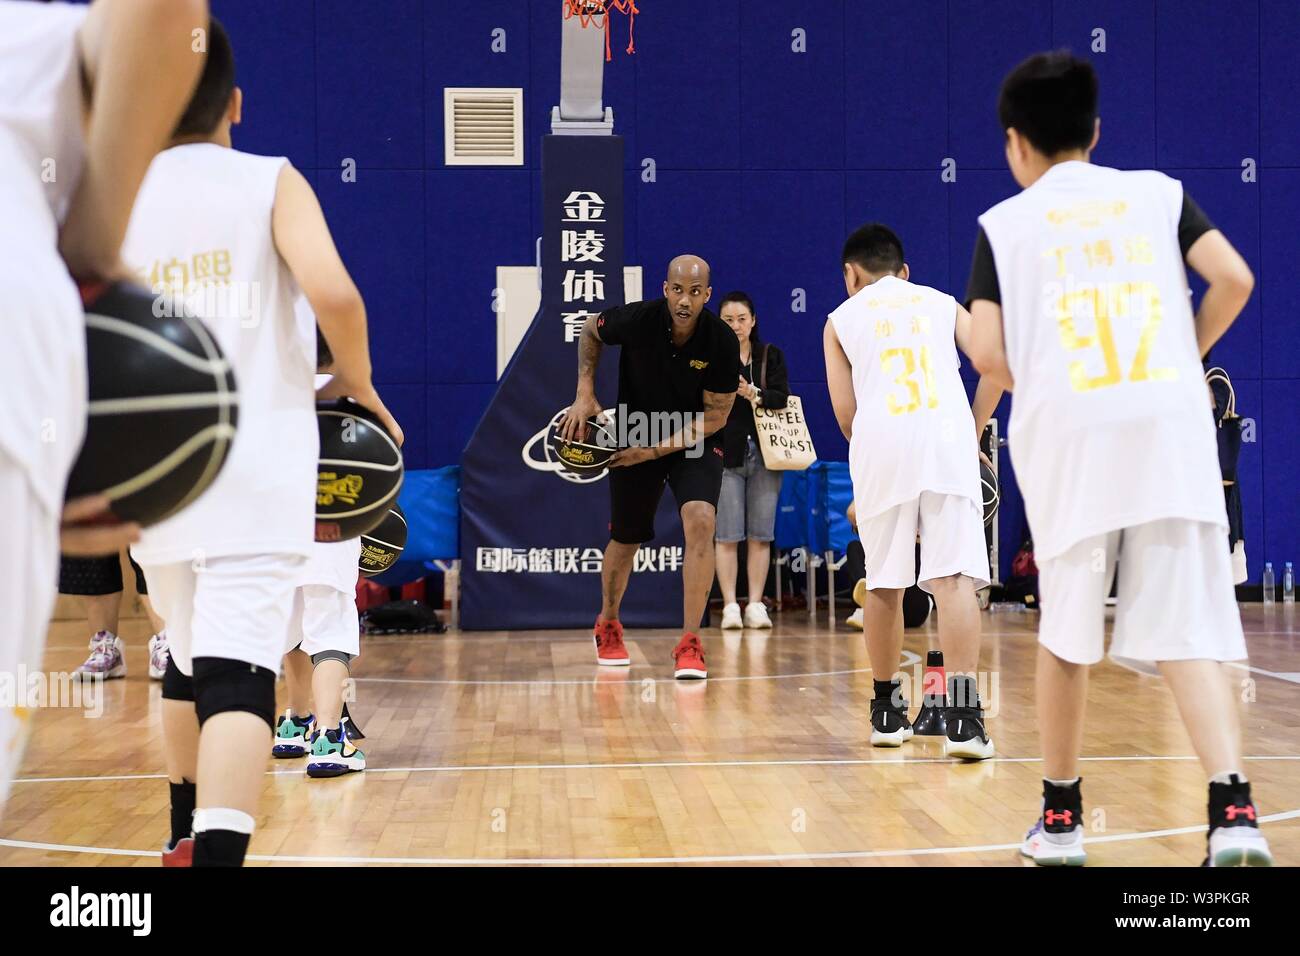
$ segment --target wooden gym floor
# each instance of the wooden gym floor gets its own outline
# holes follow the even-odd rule
[[[861,632],[810,624],[806,612],[786,612],[771,632],[705,632],[710,681],[678,683],[671,679],[672,632],[629,632],[632,668],[598,668],[586,635],[551,631],[367,638],[354,673],[370,771],[337,780],[309,780],[300,761],[266,761],[266,782],[249,864],[659,863],[686,864],[1024,865],[1014,849],[1039,808],[1040,773],[1032,694],[1034,613],[986,613],[982,668],[996,683],[996,710],[989,724],[999,757],[981,764],[957,765],[916,740],[895,751],[868,747],[871,680]],[[85,720],[80,709],[41,709],[0,830],[0,865],[155,865],[169,826],[159,727],[160,685],[148,680],[143,620],[127,621],[129,677],[106,684],[103,717]],[[1083,773],[1090,832],[1089,863],[1096,866],[1198,865],[1204,852],[1205,782],[1164,685],[1106,663],[1094,669]],[[1300,622],[1292,613],[1243,605],[1251,662],[1230,676],[1241,695],[1247,771],[1278,863],[1300,863]],[[46,668],[69,671],[86,655],[84,624],[62,621],[52,627]],[[933,620],[907,638],[908,660],[918,663],[932,635]]]

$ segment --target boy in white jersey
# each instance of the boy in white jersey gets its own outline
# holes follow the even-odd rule
[[[301,334],[293,306],[301,291],[311,303],[336,359],[336,376],[321,397],[349,395],[376,411],[400,442],[400,433],[371,385],[364,305],[334,246],[316,196],[286,159],[254,156],[231,149],[231,127],[240,120],[241,105],[230,42],[215,19],[208,32],[208,59],[197,89],[172,138],[172,146],[155,159],[143,184],[124,247],[125,259],[156,286],[184,294],[187,306],[202,315],[234,367],[240,391],[240,426],[225,467],[206,493],[184,512],[146,530],[132,552],[145,571],[156,606],[168,624],[171,660],[164,678],[164,731],[172,808],[172,837],[163,857],[169,865],[241,866],[251,834],[274,720],[275,680],[288,639],[295,589],[313,542],[317,442],[314,340]]]
[[[981,379],[973,412],[960,377],[957,345],[968,348],[970,315],[948,295],[911,282],[900,239],[887,227],[873,222],[860,228],[846,240],[841,261],[849,299],[831,314],[824,331],[828,387],[838,422],[850,445],[850,468],[859,536],[863,546],[867,592],[863,604],[863,624],[874,677],[871,744],[896,747],[913,735],[897,674],[903,643],[902,597],[914,583],[934,596],[938,608],[940,642],[951,671],[945,711],[948,755],[981,760],[994,754],[975,685],[981,629],[975,591],[989,582],[979,469],[978,438],[999,400],[1002,390]],[[922,563],[918,572],[915,548],[919,532]]]
[[[0,525],[0,604],[6,616],[0,635],[0,674],[38,671],[55,597],[60,553],[87,556],[116,552],[139,534],[136,525],[78,527],[76,523],[103,514],[108,502],[94,497],[63,504],[67,476],[81,444],[87,413],[84,315],[75,280],[95,281],[118,276],[119,251],[136,193],[151,159],[164,144],[201,70],[204,55],[193,50],[191,31],[207,17],[206,0],[98,0],[89,7],[0,0],[0,341],[0,402],[7,414],[0,435],[0,495],[7,513]],[[8,703],[0,708],[0,812],[21,757],[26,710]]]
[[[1213,428],[1199,359],[1230,326],[1249,297],[1254,280],[1245,262],[1172,179],[1156,171],[1119,171],[1089,163],[1099,135],[1096,77],[1089,63],[1062,52],[1032,56],[1005,78],[998,107],[1011,171],[1024,191],[983,214],[967,297],[974,317],[974,364],[1014,393],[1008,442],[1034,537],[1042,601],[1037,674],[1037,704],[1045,774],[1043,811],[1022,849],[1040,864],[1082,864],[1084,857],[1079,768],[1088,668],[1104,654],[1104,607],[1118,555],[1118,601],[1111,650],[1113,660],[1166,678],[1209,780],[1208,865],[1270,864],[1242,766],[1238,713],[1220,662],[1247,657],[1223,535],[1227,525]],[[1210,283],[1196,315],[1192,315],[1184,261]]]
[[[352,738],[360,739],[359,731],[347,720],[344,698],[352,661],[359,655],[360,626],[355,594],[362,548],[360,537],[343,541],[314,543],[295,594],[285,666],[288,709],[277,721],[271,755],[280,759],[308,756],[307,773],[309,777],[336,777],[366,769],[365,754],[353,745]],[[333,365],[327,344],[317,334],[317,323],[306,302],[300,299],[297,310],[306,335],[317,339],[317,369],[327,369]],[[332,377],[322,373],[316,377],[316,388],[323,388]]]

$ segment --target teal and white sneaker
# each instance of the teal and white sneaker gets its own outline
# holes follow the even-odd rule
[[[347,735],[345,720],[338,728],[322,731],[316,730],[311,739],[311,748],[307,768],[307,775],[311,777],[335,777],[366,770],[366,762],[364,753],[352,745]]]
[[[315,718],[311,715],[304,717],[295,717],[288,711],[278,719],[273,743],[272,756],[278,758],[299,758],[307,755],[310,749],[309,741],[316,728]]]

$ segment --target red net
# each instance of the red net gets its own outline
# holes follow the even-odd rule
[[[606,62],[612,60],[609,23],[609,12],[612,8],[627,16],[629,21],[628,34],[630,39],[625,53],[635,54],[634,33],[635,18],[640,12],[634,0],[565,0],[564,20],[577,16],[584,29],[592,27],[604,30],[606,43]]]

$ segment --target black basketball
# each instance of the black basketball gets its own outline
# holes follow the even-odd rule
[[[382,522],[395,500],[403,480],[403,459],[398,445],[371,412],[349,398],[318,402],[317,413],[320,442],[316,507],[316,540],[329,542],[357,538]]]
[[[997,475],[989,465],[981,457],[980,464],[981,485],[982,491],[984,525],[990,525],[997,512],[1000,502],[1000,488]]]
[[[592,472],[604,468],[618,448],[616,433],[609,422],[592,417],[588,422],[588,432],[584,440],[568,441],[562,438],[557,427],[548,437],[551,453],[566,470],[577,472]]]
[[[150,526],[180,511],[209,487],[224,465],[237,427],[238,395],[233,371],[210,331],[197,318],[155,314],[155,302],[168,307],[156,311],[183,313],[183,308],[170,309],[171,300],[126,283],[115,283],[93,298],[86,306],[87,359],[89,404],[85,440],[67,482],[67,499],[96,494],[108,496],[113,517]]]
[[[363,577],[373,577],[391,568],[397,561],[407,542],[408,528],[402,509],[395,501],[379,524],[361,536],[362,549],[359,561],[359,571]]]

